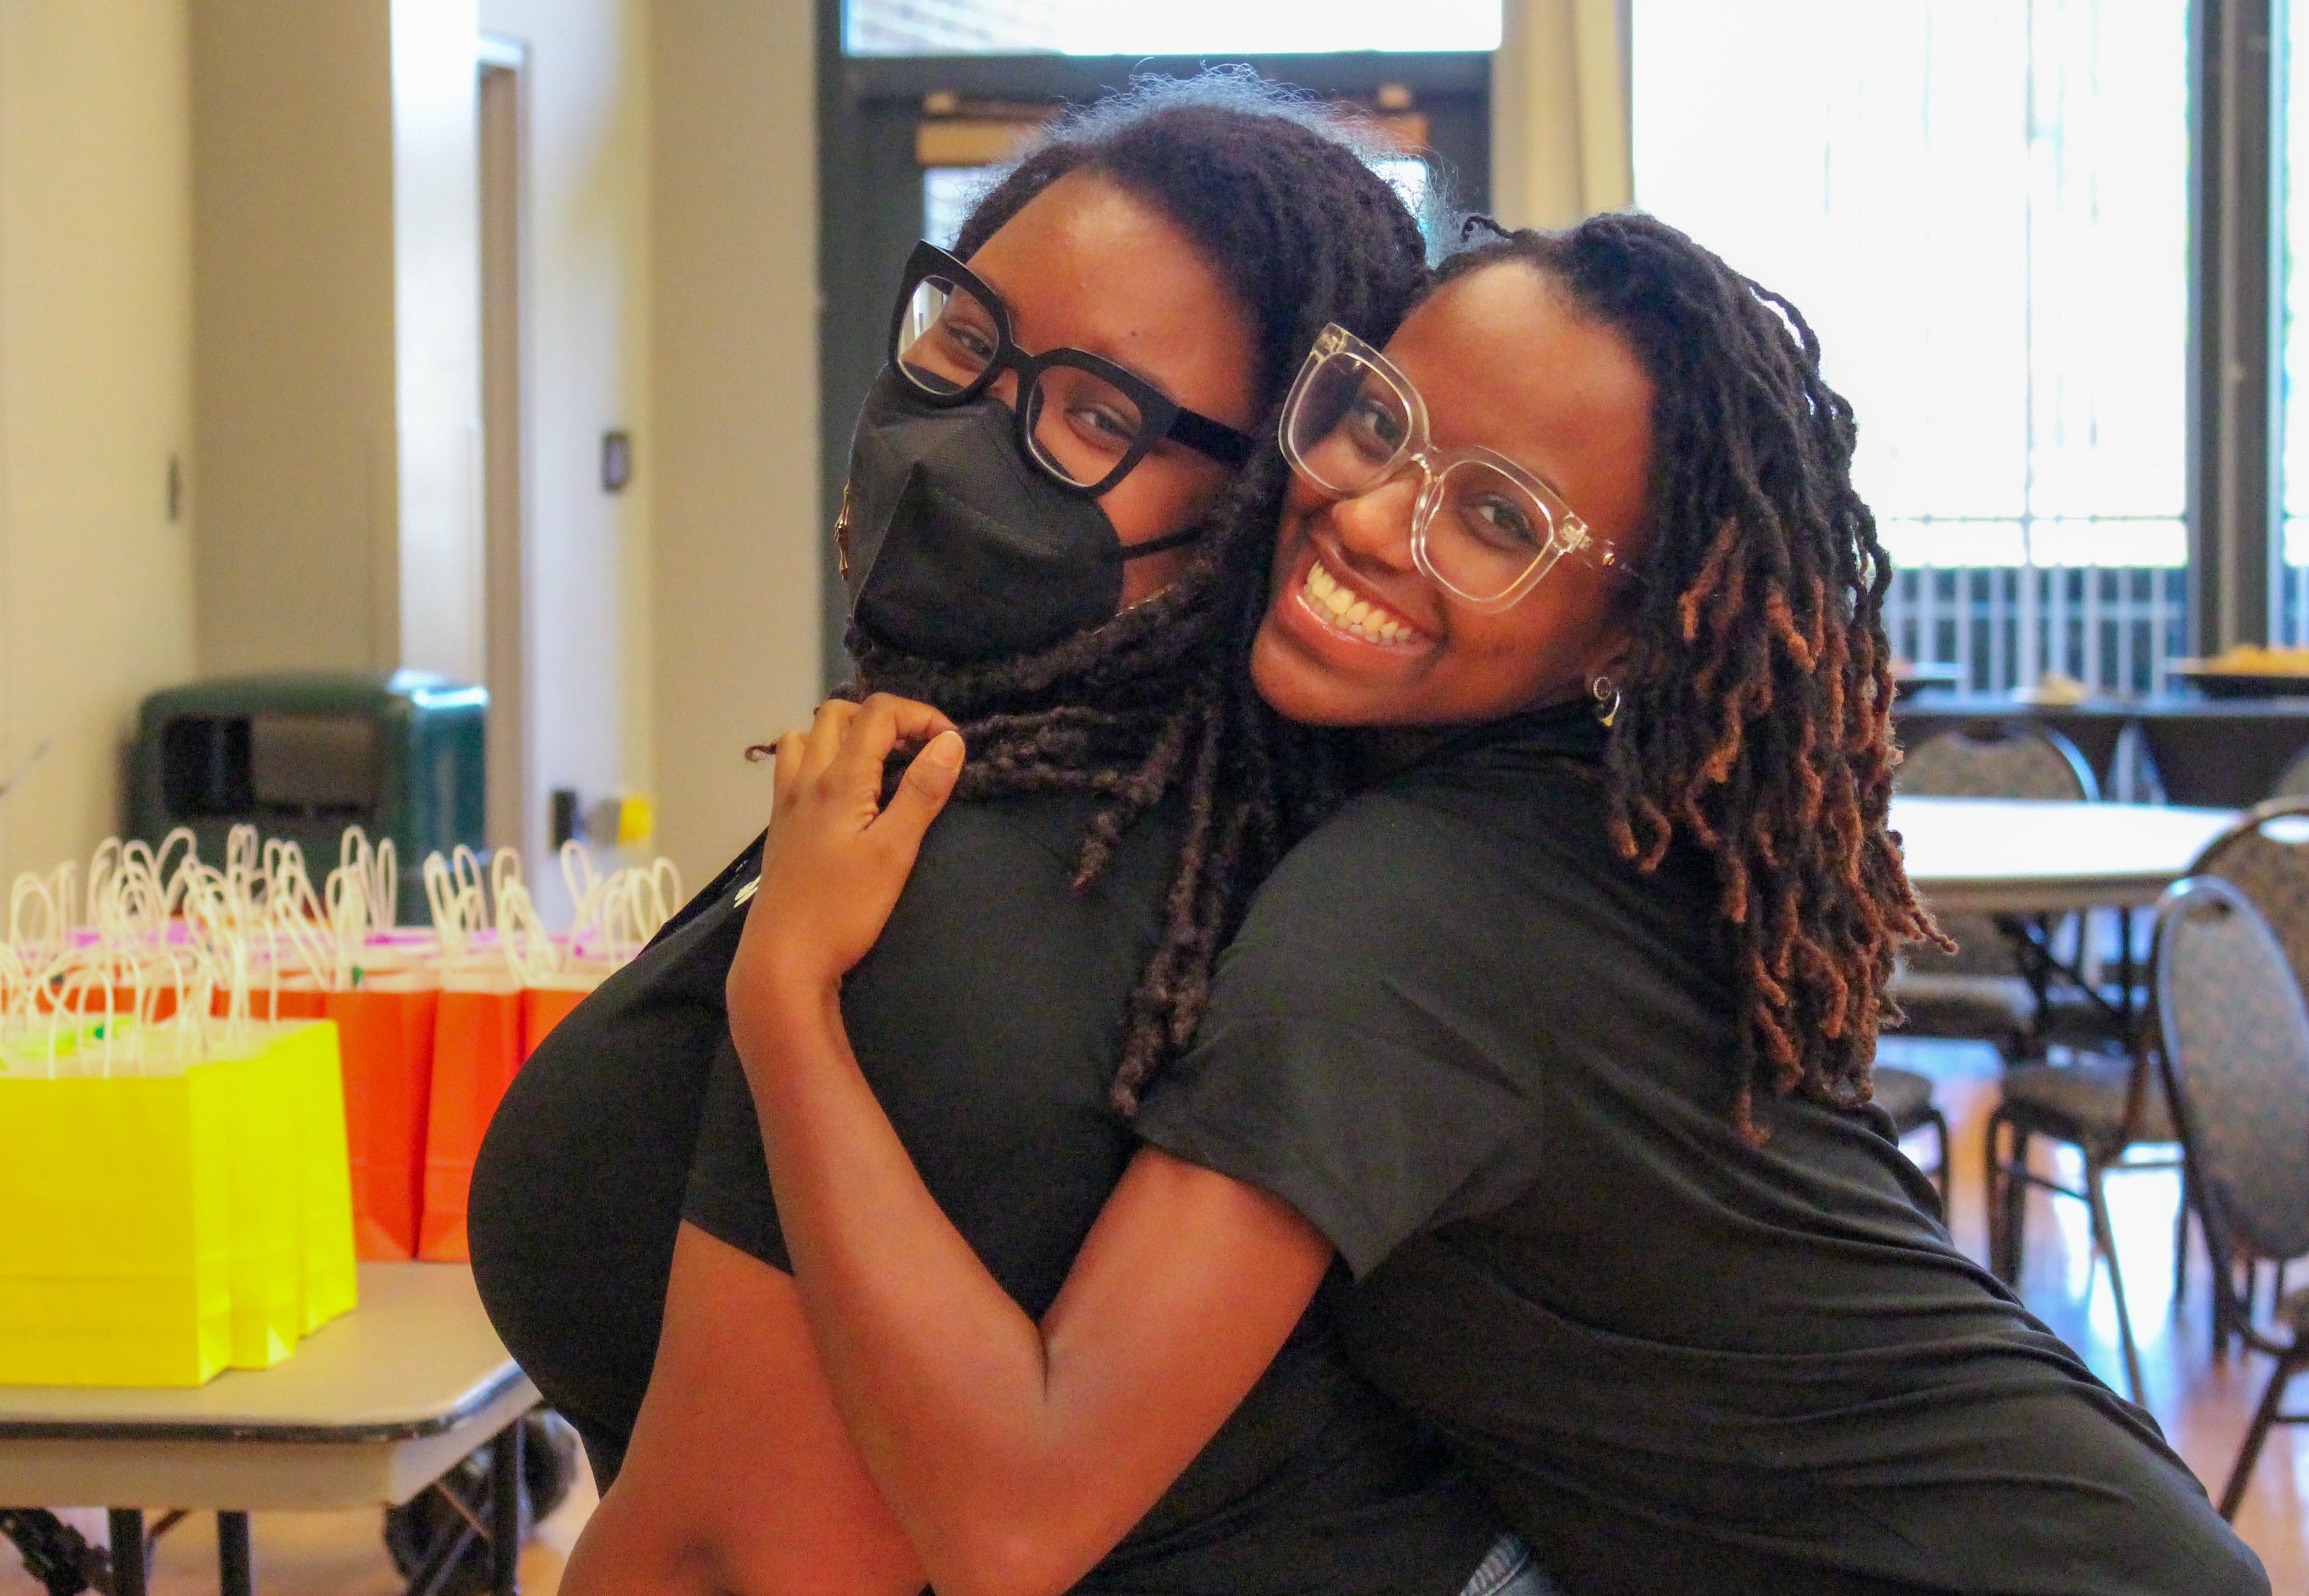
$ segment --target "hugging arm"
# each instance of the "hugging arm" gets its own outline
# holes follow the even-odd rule
[[[852,1056],[839,1007],[839,978],[873,943],[958,766],[931,743],[885,810],[879,803],[883,756],[896,741],[949,731],[935,711],[882,700],[825,709],[812,732],[783,740],[761,894],[779,913],[752,915],[730,979],[731,1028],[759,1112],[778,1212],[800,1298],[835,1398],[869,1471],[942,1596],[1064,1591],[1129,1532],[1241,1402],[1296,1324],[1331,1263],[1331,1244],[1287,1205],[1259,1189],[1154,1151],[1137,1155],[1093,1229],[1062,1290],[1039,1325],[1004,1292],[928,1192]]]
[[[657,1359],[623,1469],[581,1536],[561,1584],[569,1596],[815,1596],[832,1590],[863,1596],[913,1596],[926,1582],[919,1561],[860,1462],[833,1402],[790,1276],[685,1222],[678,1238]]]

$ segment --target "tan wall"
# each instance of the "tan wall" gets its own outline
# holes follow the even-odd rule
[[[587,797],[653,790],[651,522],[659,468],[651,385],[650,6],[643,0],[480,0],[481,30],[523,46],[526,189],[524,369],[528,522],[526,669],[529,789],[522,807],[523,853],[543,865],[547,791],[566,786]],[[636,457],[631,485],[620,495],[604,493],[598,474],[601,435],[616,427],[633,433]],[[558,873],[532,867],[531,879],[558,914]]]
[[[808,714],[820,686],[819,561],[824,541],[817,487],[816,168],[811,6],[804,0],[666,0],[653,11],[653,302],[656,447],[644,460],[654,470],[654,694],[662,844],[693,882],[724,861],[766,821],[769,779],[742,759],[742,748]]]
[[[43,740],[50,752],[0,804],[0,879],[78,856],[118,825],[120,755],[140,696],[192,671],[192,496],[176,523],[166,515],[168,460],[191,453],[192,268],[186,6],[182,0],[0,0],[0,782]]]
[[[1632,187],[1624,61],[1624,0],[1505,0],[1501,47],[1493,60],[1492,179],[1493,212],[1510,226],[1563,227],[1597,211],[1627,207],[1631,202]]]

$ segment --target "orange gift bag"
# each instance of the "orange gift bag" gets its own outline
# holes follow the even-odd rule
[[[574,976],[569,985],[532,985],[522,988],[522,1058],[524,1063],[552,1029],[577,1007],[598,983],[588,979],[580,984]]]
[[[405,1261],[416,1255],[423,1200],[423,1160],[429,1110],[439,991],[424,975],[408,975],[324,995],[324,1013],[337,1023],[341,1042],[347,1135],[358,1256],[366,1261]]]
[[[343,858],[316,894],[296,850],[264,845],[263,916],[271,937],[271,979],[250,992],[251,1006],[283,1019],[316,1006],[338,1029],[357,1255],[364,1261],[404,1261],[416,1255],[423,1200],[423,1164],[439,993],[437,978],[426,962],[376,946],[376,939],[392,929],[393,887],[391,853],[375,858],[356,829],[346,833]]]
[[[469,1262],[466,1235],[467,1200],[475,1159],[492,1115],[523,1059],[523,993],[508,973],[453,973],[445,977],[437,1014],[429,1109],[425,1144],[422,1226],[417,1255],[431,1261]]]

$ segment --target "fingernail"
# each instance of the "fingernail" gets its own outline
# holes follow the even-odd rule
[[[964,751],[964,741],[957,732],[947,730],[940,733],[926,746],[921,757],[925,763],[942,769],[957,768],[963,761]]]

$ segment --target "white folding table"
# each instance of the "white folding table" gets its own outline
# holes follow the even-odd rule
[[[2057,977],[2106,1013],[2127,1041],[2137,1043],[2141,1018],[2133,1001],[2133,959],[2130,924],[2122,938],[2116,1001],[2111,1004],[2093,980],[2054,954],[2043,917],[2105,907],[2128,910],[2154,904],[2168,886],[2187,874],[2208,844],[2238,821],[2235,811],[2170,806],[1919,796],[1894,798],[1889,824],[1900,835],[1909,878],[1928,907],[1939,914],[1989,914],[2012,943],[2023,973],[2036,994],[2037,1031],[2046,1023],[2048,983]]]
[[[1932,909],[1945,913],[2037,914],[2107,907],[2151,906],[2170,884],[2186,873],[2205,846],[2239,818],[2235,811],[2166,806],[1960,798],[1895,797],[1890,824],[1901,836],[1909,877]]]
[[[357,1308],[305,1339],[290,1358],[267,1370],[229,1370],[198,1389],[0,1386],[0,1504],[91,1504],[109,1507],[116,1596],[144,1596],[144,1509],[215,1510],[224,1596],[248,1596],[252,1583],[246,1514],[253,1510],[334,1509],[403,1504],[481,1446],[493,1447],[489,1524],[473,1523],[439,1558],[444,1566],[478,1537],[490,1541],[497,1592],[513,1592],[519,1547],[520,1417],[540,1403],[539,1393],[500,1344],[483,1311],[469,1268],[454,1264],[361,1264]]]

